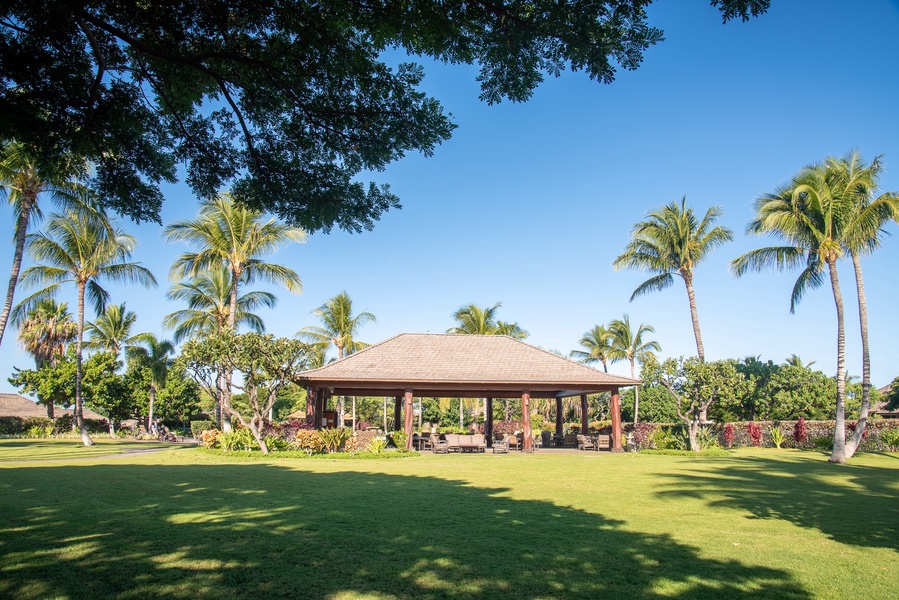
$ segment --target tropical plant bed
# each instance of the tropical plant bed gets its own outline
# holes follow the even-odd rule
[[[899,461],[896,454],[857,456],[847,465],[832,465],[819,453],[784,450],[736,450],[729,456],[712,458],[632,454],[552,454],[446,457],[424,454],[417,460],[258,460],[182,447],[179,451],[61,463],[0,465],[0,597],[13,599],[60,598],[293,598],[364,599],[677,597],[682,598],[844,598],[862,587],[866,598],[894,598],[899,567]]]
[[[200,452],[221,456],[262,460],[273,459],[329,459],[346,460],[387,459],[406,458],[419,456],[419,452],[411,451],[386,450],[381,452],[355,452],[309,453],[299,450],[275,451],[264,454],[257,450],[241,450],[227,451],[216,448],[200,448]]]

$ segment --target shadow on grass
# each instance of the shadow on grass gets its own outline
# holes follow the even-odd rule
[[[899,550],[899,504],[896,500],[899,489],[899,470],[852,463],[848,465],[834,465],[826,462],[826,455],[815,461],[806,454],[783,454],[774,459],[761,456],[735,458],[715,469],[700,468],[690,473],[670,473],[663,475],[670,481],[660,484],[659,496],[663,498],[681,497],[706,498],[710,505],[742,509],[761,519],[781,519],[802,527],[818,530],[837,542],[858,546]]]
[[[597,515],[537,501],[508,499],[501,489],[484,489],[435,478],[359,473],[315,474],[273,465],[150,466],[102,465],[5,469],[0,484],[0,596],[7,598],[81,597],[100,598],[196,597],[273,598],[579,598],[664,596],[691,598],[807,598],[811,596],[785,571],[699,557],[697,550],[664,536],[627,532],[621,523]]]

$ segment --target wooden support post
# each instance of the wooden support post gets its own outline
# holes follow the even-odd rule
[[[493,398],[485,398],[485,430],[486,444],[488,448],[492,448],[493,426]]]
[[[530,395],[528,390],[525,390],[522,394],[522,422],[524,431],[522,449],[523,452],[533,452],[533,444],[530,417]]]
[[[401,414],[402,402],[403,398],[400,396],[396,396],[394,399],[394,409],[393,430],[397,431],[401,429]]]
[[[330,394],[330,390],[320,388],[316,398],[317,409],[315,415],[315,420],[314,427],[317,429],[321,429],[323,425],[323,413],[327,405],[327,401]]]
[[[414,413],[413,392],[410,388],[405,391],[404,424],[404,430],[406,437],[406,450],[412,450],[412,439],[414,419]]]
[[[583,393],[580,397],[581,405],[581,433],[586,434],[588,430],[589,426],[588,412],[587,395]]]
[[[621,441],[622,431],[620,408],[620,401],[619,388],[615,387],[611,391],[611,397],[610,408],[612,424],[612,437],[611,452],[624,452]]]
[[[563,436],[563,399],[560,397],[556,397],[556,428],[555,435],[559,437]]]
[[[306,415],[305,422],[310,426],[315,427],[316,416],[317,412],[317,404],[316,402],[317,396],[320,392],[318,388],[308,387],[306,390],[307,394],[306,405]]]

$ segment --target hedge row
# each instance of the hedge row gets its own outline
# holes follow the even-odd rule
[[[722,423],[710,423],[703,426],[705,440],[713,439],[722,447],[776,447],[774,430],[780,430],[783,440],[780,447],[802,449],[829,448],[832,444],[836,422],[832,421],[803,421],[805,433],[804,440],[797,427],[798,421],[765,421]],[[624,432],[630,435],[639,450],[663,448],[672,437],[681,438],[686,435],[686,426],[682,424],[629,423],[623,426]],[[894,440],[899,433],[899,420],[876,419],[868,421],[860,449],[864,451],[882,451],[895,446],[884,440]],[[848,422],[846,428],[847,440],[856,427],[856,422]]]
[[[66,414],[54,419],[50,419],[46,417],[32,417],[25,419],[13,416],[0,416],[0,435],[25,435],[34,427],[47,427],[51,425],[53,434],[67,433],[73,430],[74,416]],[[85,419],[85,425],[90,433],[104,433],[109,431],[108,421],[104,420],[97,420]]]

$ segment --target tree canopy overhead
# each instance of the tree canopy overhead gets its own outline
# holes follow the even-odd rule
[[[384,51],[398,49],[450,63],[479,64],[482,99],[490,103],[526,100],[544,77],[568,69],[585,71],[592,79],[611,83],[617,68],[637,69],[646,50],[663,39],[662,31],[648,24],[645,9],[652,0],[441,2],[434,0],[368,0],[316,2],[291,0],[69,2],[60,0],[11,0],[0,12],[0,137],[19,140],[39,162],[58,166],[66,152],[90,159],[95,165],[93,185],[110,207],[136,220],[160,220],[161,183],[175,181],[177,164],[185,164],[187,182],[198,196],[207,197],[229,185],[237,199],[312,232],[337,227],[351,232],[372,228],[383,212],[400,204],[387,186],[354,180],[363,171],[379,171],[411,150],[430,154],[455,128],[439,103],[418,90],[424,70],[409,62],[390,68],[383,60]],[[726,20],[765,13],[769,0],[711,0]]]

